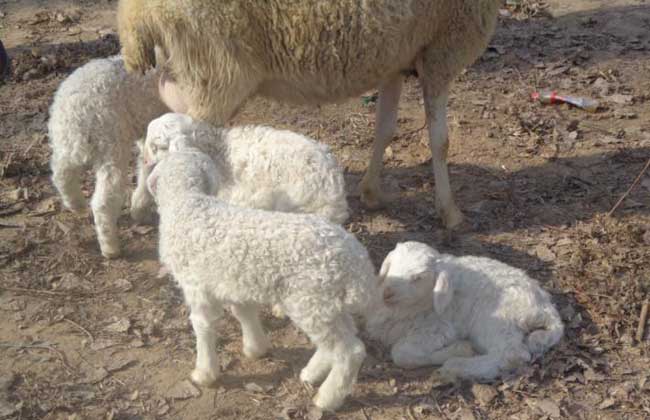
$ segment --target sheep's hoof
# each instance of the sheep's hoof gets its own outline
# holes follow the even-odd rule
[[[119,246],[102,247],[101,252],[104,257],[108,259],[114,259],[119,257],[121,253]]]
[[[243,352],[246,357],[250,359],[258,359],[266,355],[270,350],[272,346],[270,342],[266,339],[265,341],[256,345],[245,345],[243,348]]]
[[[334,412],[343,405],[344,399],[337,395],[325,395],[320,388],[313,400],[314,405],[324,411]]]
[[[204,370],[194,369],[191,374],[190,379],[196,384],[203,387],[208,387],[212,386],[216,383],[218,375],[209,372]]]
[[[286,317],[286,315],[283,310],[279,305],[274,305],[271,311],[273,316],[280,319],[285,319]]]
[[[363,205],[367,208],[371,210],[379,210],[385,208],[390,200],[389,198],[378,190],[367,188],[361,187],[361,196],[360,198]]]
[[[156,225],[157,213],[150,208],[140,209],[136,209],[132,208],[130,212],[131,219],[135,221],[137,224],[146,225]]]

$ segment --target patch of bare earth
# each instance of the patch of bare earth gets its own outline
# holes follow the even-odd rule
[[[194,361],[194,342],[182,298],[170,279],[157,277],[156,230],[132,224],[125,210],[121,223],[126,257],[111,262],[103,259],[98,250],[90,219],[64,212],[49,180],[47,129],[48,108],[55,88],[73,69],[93,58],[117,52],[113,1],[0,1],[0,35],[14,61],[14,76],[0,90],[0,418],[25,419],[320,419],[536,419],[540,418],[635,419],[650,418],[648,341],[635,339],[641,304],[648,298],[650,245],[650,175],[645,175],[610,218],[607,214],[650,158],[650,55],[650,6],[640,0],[512,2],[511,13],[504,15],[490,48],[453,86],[450,109],[451,177],[456,196],[468,219],[462,231],[448,236],[434,212],[434,187],[419,87],[415,79],[408,80],[400,110],[400,129],[386,154],[385,188],[395,197],[390,208],[373,213],[361,208],[356,186],[367,164],[372,138],[374,105],[358,98],[347,103],[316,108],[289,107],[261,100],[252,100],[233,123],[263,123],[304,133],[332,146],[346,170],[353,216],[346,227],[366,243],[377,265],[398,240],[419,239],[450,253],[488,255],[529,271],[551,292],[568,328],[562,344],[518,374],[492,384],[447,386],[437,382],[434,368],[409,371],[394,368],[383,350],[368,341],[369,353],[353,396],[336,416],[309,410],[313,392],[296,378],[313,350],[305,337],[286,321],[265,317],[276,347],[267,359],[247,361],[240,352],[240,331],[231,317],[224,317],[219,345],[224,373],[216,389],[198,389],[187,380]],[[530,93],[543,88],[598,99],[602,107],[594,114],[565,106],[543,106],[530,100]]]

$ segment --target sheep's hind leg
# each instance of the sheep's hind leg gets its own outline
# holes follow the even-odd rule
[[[445,226],[450,229],[459,225],[463,220],[463,215],[455,203],[450,183],[447,160],[449,143],[448,136],[447,115],[448,93],[449,86],[454,76],[449,74],[444,78],[446,72],[440,65],[441,59],[443,63],[452,60],[437,56],[439,51],[431,52],[427,51],[421,60],[417,61],[417,69],[423,90],[425,110],[430,140],[430,146],[432,154],[432,161],[435,183],[435,198],[436,208],[442,219]]]
[[[112,163],[108,163],[100,167],[96,174],[96,187],[91,202],[91,206],[94,218],[96,231],[100,248],[103,255],[107,258],[114,258],[120,255],[119,232],[117,224],[125,199],[126,180],[126,168]]]
[[[347,315],[342,315],[336,321],[321,325],[315,325],[311,321],[308,329],[298,321],[298,326],[303,329],[317,346],[317,353],[313,356],[319,358],[312,363],[311,359],[309,365],[323,367],[322,361],[326,359],[331,360],[332,368],[314,398],[315,405],[324,410],[333,411],[340,407],[351,392],[366,353],[364,344],[357,338],[353,320]],[[302,377],[310,375],[307,371]]]
[[[242,330],[243,352],[247,357],[255,359],[263,356],[268,352],[271,347],[271,343],[262,326],[259,317],[259,308],[253,304],[239,304],[237,305],[232,305],[232,312],[235,317],[240,323]]]
[[[221,316],[222,310],[221,304],[208,298],[203,294],[199,292],[193,293],[186,291],[185,295],[191,311],[190,319],[196,338],[197,355],[195,368],[191,374],[192,381],[199,385],[208,386],[213,385],[219,375],[219,370],[218,355],[216,351],[217,329],[217,322]]]
[[[381,208],[386,203],[387,199],[381,191],[380,177],[383,166],[383,155],[395,132],[397,124],[398,106],[404,77],[402,75],[398,75],[380,87],[378,101],[376,110],[375,133],[375,138],[373,146],[371,159],[366,172],[360,184],[361,198],[362,203],[367,207],[373,209]]]
[[[59,193],[65,207],[78,214],[83,212],[87,205],[86,200],[82,193],[82,182],[83,168],[71,164],[64,159],[52,159],[52,181]]]
[[[391,357],[394,363],[401,368],[410,369],[434,365],[441,365],[451,358],[470,357],[475,354],[471,344],[467,341],[456,341],[446,346],[434,349],[421,342],[410,342],[400,341],[394,345],[391,351]]]
[[[503,374],[511,371],[529,362],[531,358],[530,354],[521,346],[505,350],[504,349],[494,350],[486,355],[474,357],[455,357],[446,361],[439,370],[439,374],[444,377],[452,380],[459,379],[464,379],[480,381],[490,381]]]

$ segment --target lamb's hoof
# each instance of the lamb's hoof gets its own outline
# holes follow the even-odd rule
[[[191,374],[190,379],[196,384],[200,386],[207,387],[213,386],[216,383],[218,376],[217,374],[214,374],[204,370],[194,369]]]
[[[311,386],[316,386],[324,381],[328,374],[330,370],[329,369],[320,371],[310,371],[306,367],[301,370],[300,377],[300,381]]]
[[[379,210],[385,208],[390,201],[389,197],[380,192],[380,191],[362,187],[361,185],[361,196],[360,198],[362,203],[367,209],[372,210]]]
[[[156,212],[152,211],[152,210],[148,208],[146,209],[131,209],[130,213],[131,219],[140,225],[155,225],[157,220],[157,216]]]
[[[119,257],[121,253],[119,246],[106,246],[101,248],[101,252],[104,257],[108,259],[114,259]]]
[[[459,227],[463,223],[464,217],[462,212],[454,205],[450,210],[446,211],[439,211],[444,224],[447,229],[451,230]]]
[[[274,305],[271,310],[272,315],[277,318],[281,319],[285,319],[286,317],[286,315],[283,310],[279,305]]]
[[[313,399],[314,405],[324,411],[334,412],[343,405],[345,399],[337,395],[325,395],[320,389]]]
[[[250,359],[258,359],[268,354],[272,346],[269,340],[267,339],[261,343],[257,343],[256,345],[244,345],[243,352],[246,357]]]

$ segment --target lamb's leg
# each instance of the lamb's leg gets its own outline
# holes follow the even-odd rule
[[[357,337],[352,319],[347,315],[342,315],[338,320],[318,325],[311,318],[309,322],[300,322],[299,318],[294,321],[303,329],[317,346],[317,351],[313,358],[318,357],[312,364],[311,360],[307,367],[315,371],[302,373],[300,378],[307,377],[314,380],[317,375],[309,375],[317,372],[316,365],[324,366],[321,361],[325,359],[330,359],[332,364],[331,370],[314,398],[314,404],[324,410],[334,411],[342,405],[346,396],[350,394],[365,356],[365,346]]]
[[[154,210],[155,202],[146,185],[146,181],[151,171],[151,168],[144,165],[142,149],[140,150],[137,157],[137,184],[135,189],[131,198],[131,203],[130,214],[132,219],[136,222],[142,224],[153,224],[155,218],[155,214]]]
[[[425,110],[429,133],[432,156],[432,161],[435,183],[435,198],[436,208],[447,228],[452,228],[462,223],[463,217],[454,200],[450,184],[447,160],[449,143],[448,138],[447,113],[448,91],[453,76],[444,77],[444,71],[439,65],[437,52],[425,52],[423,58],[417,62],[417,68],[423,91]]]
[[[417,341],[401,340],[392,347],[391,352],[391,356],[394,363],[401,368],[410,369],[434,365],[441,365],[451,358],[465,357],[469,357],[475,354],[471,344],[467,341],[457,341],[443,347],[437,348],[433,348],[429,346],[425,342]]]
[[[51,166],[53,171],[52,179],[53,183],[58,191],[65,207],[76,213],[81,213],[86,207],[86,200],[82,193],[82,181],[83,169],[80,167],[71,163],[66,159],[57,159],[53,158]]]
[[[477,381],[489,381],[493,380],[500,375],[513,370],[529,362],[531,358],[530,354],[521,346],[517,346],[513,348],[494,350],[486,355],[474,357],[455,357],[447,360],[439,370],[440,375],[449,379],[467,379]]]
[[[331,370],[332,366],[332,355],[328,353],[327,349],[323,346],[319,346],[316,351],[307,364],[301,371],[300,376],[301,381],[312,385],[316,385],[323,381]]]
[[[197,352],[196,365],[191,375],[192,381],[203,386],[208,386],[213,384],[219,376],[219,369],[218,356],[216,351],[217,329],[217,322],[221,316],[223,310],[221,304],[213,300],[208,298],[203,294],[198,292],[194,293],[187,293],[186,291],[185,295],[191,311],[190,318],[194,332],[196,336],[196,343]]]
[[[378,101],[376,110],[375,133],[375,138],[373,146],[371,159],[367,170],[360,184],[361,200],[365,206],[372,209],[379,208],[387,201],[381,191],[380,181],[380,177],[383,166],[383,156],[386,148],[392,139],[397,125],[398,106],[403,82],[403,75],[398,75],[380,87]]]
[[[120,254],[119,233],[117,222],[121,212],[125,200],[126,178],[126,168],[113,163],[109,163],[100,167],[96,173],[96,187],[91,202],[91,206],[94,218],[96,231],[100,248],[103,255],[107,258],[115,258]]]
[[[243,352],[247,357],[255,359],[261,357],[267,353],[271,347],[271,343],[262,326],[259,317],[259,308],[253,304],[242,304],[238,305],[232,305],[232,313],[240,323],[242,330]]]

